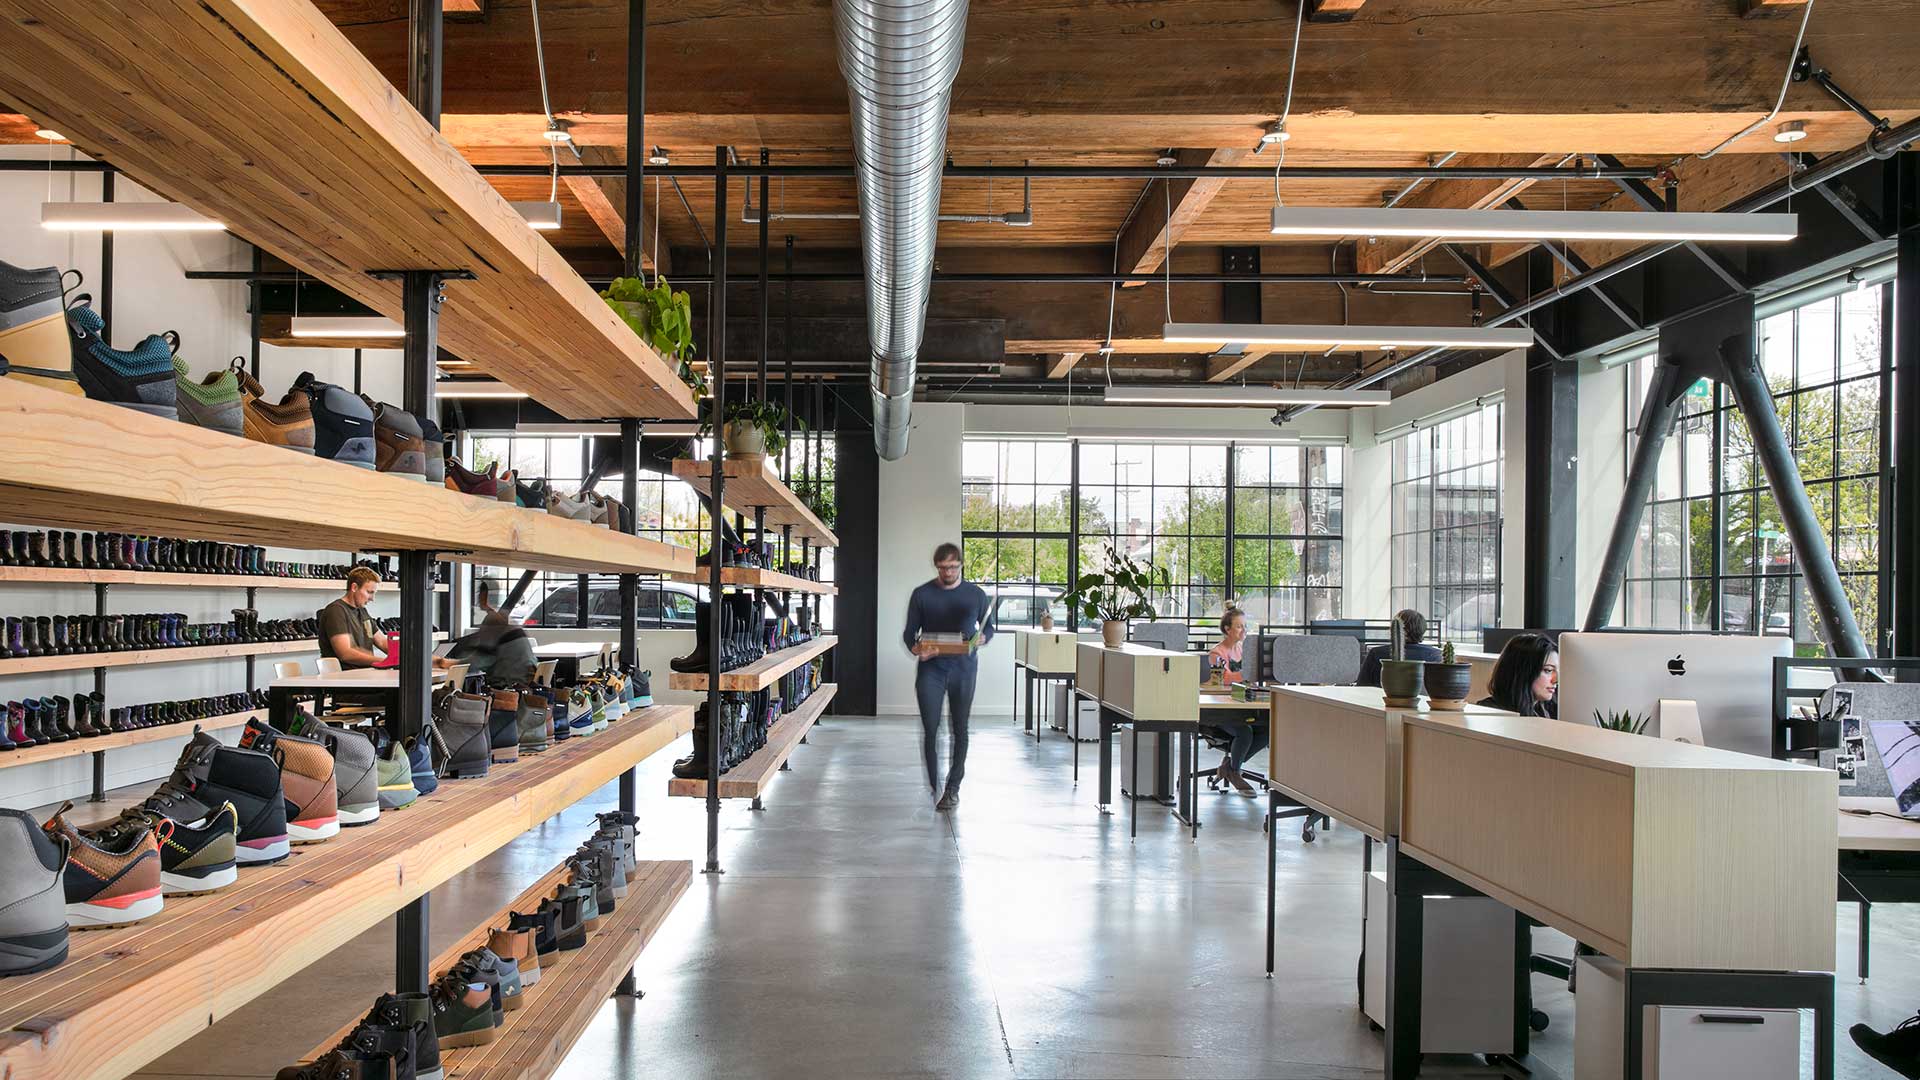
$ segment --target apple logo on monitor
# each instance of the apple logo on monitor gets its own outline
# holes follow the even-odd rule
[[[1686,664],[1683,655],[1678,655],[1667,663],[1667,669],[1670,675],[1677,676],[1684,676],[1686,673]]]

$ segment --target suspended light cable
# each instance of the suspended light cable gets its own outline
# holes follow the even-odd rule
[[[1700,159],[1709,159],[1770,122],[1782,108],[1785,96],[1791,83],[1794,69],[1814,5],[1815,0],[1807,0],[1800,25],[1793,46],[1788,55],[1786,68],[1776,100],[1772,108],[1766,115],[1705,153],[1697,155]]]

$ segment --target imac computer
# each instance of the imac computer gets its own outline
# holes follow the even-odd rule
[[[1591,724],[1596,711],[1607,714],[1628,711],[1651,718],[1646,734],[1672,736],[1674,732],[1661,732],[1661,701],[1690,702],[1706,745],[1765,757],[1771,754],[1773,658],[1792,656],[1793,641],[1783,637],[1568,632],[1560,636],[1558,715],[1565,721]],[[1689,713],[1685,706],[1678,706],[1675,718]]]

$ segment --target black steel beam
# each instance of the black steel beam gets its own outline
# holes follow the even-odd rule
[[[1842,181],[1835,180],[1813,185],[1813,189],[1866,240],[1877,241],[1887,238],[1888,232],[1879,216],[1866,206],[1850,186]],[[1782,155],[1795,171],[1804,171],[1817,165],[1820,161],[1811,154],[1790,152]]]
[[[722,596],[721,570],[724,541],[724,480],[720,434],[725,417],[727,342],[725,258],[715,262],[716,281],[710,297],[711,316],[709,324],[723,327],[722,333],[708,335],[713,441],[710,454],[711,469],[709,603],[709,685],[705,705],[708,712],[708,743],[709,771],[706,798],[706,873],[721,873],[718,855],[719,833],[722,714],[722,699],[718,670],[724,647],[719,607]],[[724,146],[715,149],[715,196],[716,250],[724,254],[726,246],[729,153]]]
[[[1752,287],[1745,274],[1718,254],[1706,251],[1697,242],[1685,241],[1681,245],[1717,276],[1736,293],[1750,292]],[[1615,177],[1614,184],[1645,210],[1659,212],[1670,209],[1667,200],[1642,181],[1630,178]],[[1606,165],[1619,165],[1618,160],[1611,155],[1601,154],[1595,158]]]
[[[1419,274],[1259,273],[1255,274],[1187,273],[1017,272],[933,273],[932,279],[935,284],[1093,284],[1160,283],[1170,280],[1175,284],[1333,284],[1368,286],[1465,284],[1465,275]],[[184,273],[186,279],[315,284],[314,278],[291,271],[190,270]],[[768,280],[786,283],[851,283],[865,280],[860,272],[794,272],[768,273]],[[712,274],[675,274],[674,284],[713,284]],[[607,276],[585,275],[590,284],[603,285],[612,280]],[[754,284],[746,281],[734,281],[735,286]]]
[[[1573,625],[1577,603],[1575,575],[1578,535],[1578,464],[1579,364],[1567,360],[1539,358],[1529,362],[1526,375],[1524,457],[1523,626],[1560,627]]]
[[[1898,270],[1893,291],[1893,318],[1886,324],[1893,340],[1892,357],[1894,372],[1893,415],[1905,418],[1902,435],[1893,440],[1892,483],[1893,526],[1891,552],[1893,656],[1920,656],[1920,438],[1915,437],[1916,426],[1912,418],[1920,417],[1920,154],[1903,153],[1895,163],[1894,206],[1897,229]]]
[[[1457,244],[1443,242],[1442,249],[1465,269],[1468,273],[1504,311],[1516,307],[1518,299],[1492,275],[1491,270],[1482,264],[1471,254]],[[1535,345],[1556,361],[1565,360],[1562,352],[1544,327],[1535,326]]]
[[[1612,290],[1604,286],[1598,286],[1590,291],[1629,328],[1636,331],[1645,329],[1644,322],[1638,312],[1614,295]],[[1564,243],[1557,245],[1550,242],[1542,242],[1539,246],[1566,269],[1576,275],[1583,275],[1591,271],[1591,265]],[[1524,210],[1526,206],[1517,198],[1509,198],[1505,204],[1509,209]]]
[[[629,41],[627,75],[627,146],[643,150],[627,154],[624,169],[626,179],[625,204],[624,263],[627,277],[638,277],[641,271],[642,255],[643,188],[647,156],[644,132],[646,31],[646,0],[628,0]]]
[[[634,530],[637,534],[640,517],[637,511],[639,459],[641,424],[637,419],[628,418],[621,421],[618,453],[621,472],[621,501],[632,516]],[[623,670],[631,673],[638,670],[637,646],[638,618],[638,577],[633,574],[621,574],[619,580],[621,617],[620,624],[619,662]],[[588,605],[583,592],[580,606],[584,611]]]
[[[1638,438],[1634,448],[1620,506],[1611,531],[1583,628],[1589,631],[1603,629],[1609,622],[1618,600],[1647,500],[1656,480],[1662,449],[1678,415],[1678,402],[1694,380],[1677,360],[1663,352],[1656,364],[1637,426]]]

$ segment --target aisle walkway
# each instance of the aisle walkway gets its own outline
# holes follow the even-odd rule
[[[956,816],[934,815],[919,775],[917,720],[830,718],[771,791],[763,813],[731,801],[722,810],[722,876],[697,878],[639,964],[643,1001],[616,1001],[603,1010],[565,1065],[561,1077],[786,1077],[1258,1077],[1342,1079],[1379,1076],[1380,1042],[1353,1008],[1359,924],[1359,835],[1343,828],[1304,846],[1291,828],[1280,837],[1281,977],[1262,977],[1265,848],[1255,801],[1203,793],[1203,830],[1194,844],[1162,808],[1142,808],[1139,839],[1129,842],[1124,813],[1105,818],[1094,810],[1093,747],[1083,746],[1081,784],[1072,784],[1070,744],[1053,732],[1037,746],[1004,717],[977,717],[964,801]],[[285,1059],[361,1013],[393,968],[389,922],[155,1063],[148,1078],[269,1076]],[[1839,909],[1841,1078],[1888,1076],[1852,1049],[1843,1028],[1863,1016],[1885,1028],[1920,1006],[1920,915],[1889,905],[1876,911],[1876,976],[1869,989],[1852,978],[1852,908]],[[435,892],[431,926],[436,944],[450,941],[574,848],[616,796],[612,785]],[[642,858],[701,858],[704,804],[663,796],[670,753],[642,769]],[[1535,988],[1554,1025],[1534,1044],[1537,1055],[1565,1077],[1571,1074],[1572,999],[1538,976]],[[1458,1063],[1430,1075],[1502,1076]]]

